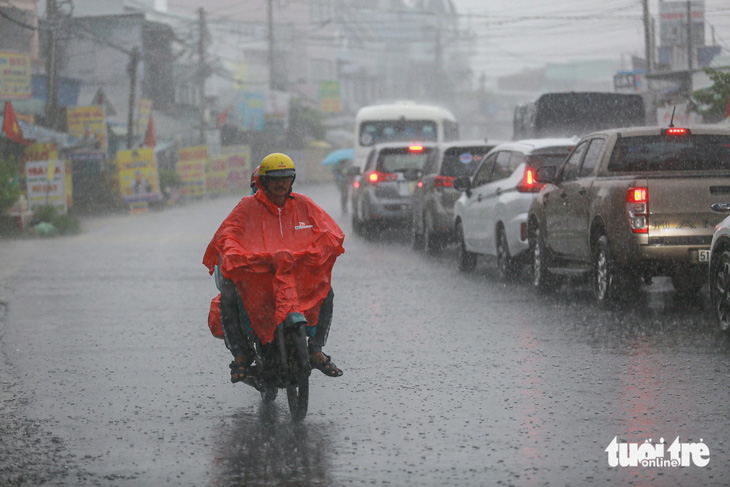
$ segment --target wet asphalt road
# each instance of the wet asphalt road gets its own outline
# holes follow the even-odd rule
[[[255,390],[228,382],[228,350],[207,329],[208,304],[217,291],[201,262],[206,243],[238,198],[206,200],[143,215],[119,215],[85,220],[82,235],[54,239],[0,241],[0,485],[146,486],[471,485],[595,485],[720,486],[730,484],[730,374],[730,340],[717,329],[709,309],[706,289],[694,300],[679,300],[665,281],[646,288],[637,301],[607,312],[596,309],[586,288],[567,285],[552,297],[538,298],[525,283],[498,283],[493,263],[482,260],[474,274],[459,274],[452,248],[433,258],[414,252],[396,231],[369,241],[351,233],[349,217],[340,214],[335,186],[298,186],[337,218],[346,233],[345,252],[334,268],[335,314],[327,350],[346,375],[333,380],[315,371],[311,379],[310,412],[302,424],[291,424],[283,393],[272,408],[264,408]],[[610,467],[605,449],[616,435],[619,442],[700,441],[708,446],[710,462],[706,467]]]

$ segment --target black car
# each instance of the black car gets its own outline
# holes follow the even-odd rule
[[[459,141],[442,144],[432,152],[425,165],[412,195],[411,215],[412,227],[411,225],[412,242],[415,249],[435,251],[440,249],[446,244],[453,240],[453,209],[455,201],[461,196],[461,192],[453,188],[453,182],[458,177],[470,177],[483,158],[496,144],[477,140]]]

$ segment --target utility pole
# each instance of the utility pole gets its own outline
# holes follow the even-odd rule
[[[270,89],[273,90],[276,88],[274,64],[274,34],[273,27],[274,29],[273,20],[273,0],[268,0],[267,4],[268,38],[268,57],[269,69]]]
[[[140,60],[140,51],[136,45],[129,54],[130,58],[127,70],[130,77],[130,93],[128,111],[127,143],[127,148],[132,149],[134,138],[134,111],[136,100],[137,67]]]
[[[205,88],[205,82],[207,77],[206,56],[206,20],[205,11],[202,7],[198,9],[199,19],[199,28],[198,51],[199,59],[198,74],[199,102],[200,106],[199,121],[200,126],[199,133],[199,141],[200,145],[206,145],[206,111]]]
[[[692,40],[691,17],[691,3],[689,0],[686,2],[687,16],[687,30],[686,28],[687,36],[687,45],[688,65],[688,69],[691,73],[693,68],[692,51]]]
[[[691,3],[689,0],[686,2],[687,14],[687,44],[688,66],[688,95],[691,95],[692,91],[692,70],[693,72],[692,63],[692,48],[691,25]]]
[[[649,14],[648,0],[642,0],[643,8],[643,17],[644,29],[645,47],[646,69],[647,74],[651,74],[653,71],[653,44],[651,24],[651,20]]]
[[[435,32],[435,53],[436,75],[436,85],[434,88],[434,94],[437,100],[442,100],[444,95],[443,90],[444,83],[443,56],[441,25],[440,19],[435,18],[436,25]]]
[[[45,108],[46,116],[46,123],[47,127],[54,130],[58,130],[58,93],[56,49],[56,40],[58,24],[58,15],[57,11],[56,0],[47,0],[46,7],[46,12],[48,27],[48,33],[46,59],[46,75],[47,79],[46,90],[46,104]]]

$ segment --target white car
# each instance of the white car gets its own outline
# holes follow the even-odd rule
[[[527,214],[533,199],[542,187],[534,178],[536,168],[546,165],[558,166],[564,161],[577,142],[576,138],[553,138],[549,139],[532,139],[504,143],[495,147],[489,152],[470,178],[456,178],[453,187],[464,192],[455,204],[453,225],[456,242],[459,247],[459,268],[465,272],[475,267],[478,254],[496,256],[499,274],[504,280],[516,277],[529,256],[529,245],[527,237]]]
[[[716,226],[711,243],[709,270],[709,288],[713,308],[721,329],[726,331],[730,329],[730,215]],[[726,203],[715,203],[711,207],[714,211],[723,212],[730,212],[730,201]]]

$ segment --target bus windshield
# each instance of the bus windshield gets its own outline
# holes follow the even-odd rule
[[[371,146],[378,143],[408,141],[437,141],[437,127],[435,122],[430,120],[380,120],[378,121],[367,121],[362,123],[360,127],[359,138],[361,146]]]

